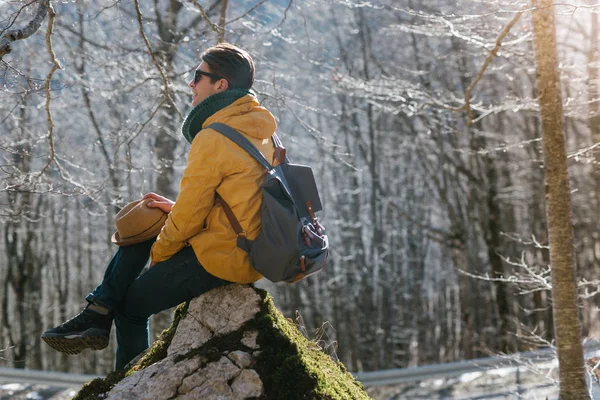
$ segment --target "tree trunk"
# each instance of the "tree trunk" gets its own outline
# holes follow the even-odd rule
[[[591,13],[591,32],[590,49],[588,53],[588,97],[589,107],[588,124],[591,134],[592,143],[600,143],[600,92],[599,87],[600,83],[599,68],[597,64],[600,60],[600,42],[598,39],[599,32],[598,19],[598,14]],[[597,148],[594,152],[596,161],[592,164],[593,168],[594,189],[596,202],[596,221],[600,229],[600,152]],[[598,233],[600,230],[598,229],[592,234],[595,239],[594,250],[594,255],[597,261],[600,260],[600,237]]]
[[[563,129],[563,114],[556,46],[556,38],[554,22],[554,8],[551,0],[532,0],[533,12],[533,24],[537,85],[541,113],[546,191],[546,213],[548,221],[552,286],[554,326],[559,364],[560,399],[590,399],[586,384],[578,307],[574,265],[572,214],[564,133]]]

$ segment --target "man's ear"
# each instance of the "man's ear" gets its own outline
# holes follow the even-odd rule
[[[224,91],[228,89],[228,81],[225,79],[221,79],[217,88],[218,91]]]

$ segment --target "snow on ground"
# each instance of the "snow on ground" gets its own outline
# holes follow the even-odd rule
[[[376,400],[498,400],[502,399],[511,400],[558,400],[558,363],[555,359],[537,363],[529,362],[517,367],[513,366],[484,371],[473,372],[450,378],[434,379],[402,384],[367,388],[368,394]],[[589,383],[592,400],[600,400],[600,384],[593,378]],[[586,351],[585,360],[595,357],[600,358],[600,350]]]
[[[376,400],[498,400],[502,399],[511,400],[558,400],[558,390],[555,380],[558,374],[556,361],[543,364],[527,365],[520,367],[510,367],[481,372],[474,372],[465,374],[452,378],[434,379],[425,381],[403,384],[367,388],[368,394]],[[600,400],[600,386],[595,381],[592,386],[592,392],[593,400]]]
[[[0,400],[69,400],[73,398],[77,392],[78,389],[69,389],[52,387],[45,385],[24,384],[18,383],[10,383],[6,384],[0,384]]]

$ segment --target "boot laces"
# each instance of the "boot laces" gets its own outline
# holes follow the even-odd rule
[[[90,324],[93,322],[93,319],[89,313],[90,312],[84,312],[87,310],[85,309],[82,311],[74,317],[63,323],[61,327],[65,329],[77,328],[83,325]]]

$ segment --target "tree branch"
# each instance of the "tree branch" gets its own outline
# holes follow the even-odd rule
[[[183,115],[175,103],[170,93],[170,84],[161,67],[143,30],[142,14],[140,9],[138,0],[134,0],[134,3],[136,11],[140,34],[142,37],[154,63],[159,72],[164,84],[164,93],[166,97],[168,102],[177,112],[179,116],[183,119]]]
[[[291,7],[293,2],[293,0],[289,0],[289,2],[285,10],[284,9],[284,13],[283,17],[276,27],[273,29],[279,29],[287,19],[287,14]]]
[[[143,52],[143,49],[130,48],[119,45],[112,44],[108,45],[102,44],[87,37],[83,39],[87,43],[101,49],[109,51],[115,51],[116,49],[131,53]],[[61,33],[65,30],[75,35],[80,35],[74,28],[72,28],[71,24],[62,23],[59,21],[57,21],[56,24],[60,29]]]
[[[159,0],[154,0],[154,7],[156,22],[159,34],[159,37],[164,38],[165,36],[164,26],[160,12],[160,5],[158,1]]]
[[[206,12],[200,5],[201,11],[205,11],[206,19],[202,12],[197,16],[186,26],[181,29],[174,37],[174,42],[178,43],[179,41],[187,35],[189,31],[193,29],[197,29],[198,25],[202,20],[206,20],[211,11],[216,8],[217,3],[218,5],[218,0],[212,4]],[[198,33],[199,36],[203,36],[207,34],[206,30]],[[197,2],[194,4],[198,6]]]
[[[226,22],[226,26],[238,20],[243,18],[259,7],[267,1],[268,0],[262,0],[249,9],[243,14]],[[280,23],[275,29],[277,29],[286,18],[287,16],[287,12],[289,9],[291,5],[293,0],[290,0],[289,4],[284,13],[284,17],[282,21]]]
[[[12,52],[11,43],[15,41],[25,39],[37,31],[40,27],[47,14],[50,4],[49,0],[41,0],[35,16],[23,29],[13,29],[5,31],[3,35],[0,38],[0,60],[2,60],[3,56]]]
[[[514,17],[506,26],[502,31],[496,40],[495,46],[488,55],[476,77],[467,88],[465,91],[465,102],[461,107],[449,108],[453,111],[460,111],[467,110],[467,126],[471,126],[473,119],[472,110],[470,105],[471,97],[471,93],[477,83],[482,79],[483,75],[487,68],[491,63],[493,59],[497,54],[502,44],[502,41],[520,18],[525,11],[519,11]]]
[[[92,107],[90,97],[87,88],[82,85],[81,90],[85,105],[87,109],[90,120],[95,131],[100,144],[100,148],[106,162],[110,179],[112,186],[113,195],[118,193],[119,183],[115,170],[115,166],[108,153],[98,121]],[[78,72],[81,80],[84,81],[85,70],[86,66],[84,54],[85,54],[85,39],[83,19],[83,10],[80,8],[79,17],[79,48],[81,55],[81,63],[78,68]],[[115,211],[118,212],[118,210],[115,206]],[[81,3],[79,5],[81,8]]]
[[[8,19],[9,21],[8,25],[4,27],[5,28],[0,31],[0,37],[13,26],[16,21],[20,15],[22,11],[31,5],[38,1],[39,0],[33,0],[25,4]]]
[[[220,30],[218,26],[212,22],[203,8],[197,1],[198,0],[191,0],[192,3],[197,7],[200,12],[202,17],[215,33],[219,34]]]
[[[55,152],[53,138],[53,131],[54,125],[51,114],[50,107],[50,103],[51,99],[50,94],[51,80],[54,73],[57,69],[61,69],[61,67],[57,60],[54,52],[52,46],[51,36],[53,31],[55,16],[56,15],[53,8],[48,1],[48,27],[46,35],[46,41],[47,49],[53,65],[46,78],[45,84],[46,94],[46,101],[45,108],[47,116],[48,126],[48,137],[50,149],[50,157],[45,167],[40,171],[39,176],[41,176],[44,172],[55,160]]]
[[[155,108],[151,113],[148,119],[140,125],[136,133],[131,137],[127,141],[127,149],[126,153],[127,153],[128,164],[129,168],[128,175],[125,179],[126,181],[134,168],[133,162],[131,156],[131,145],[134,139],[141,133],[144,128],[154,117],[163,105],[165,103],[165,99],[162,100]]]
[[[223,43],[225,40],[225,32],[226,16],[227,10],[228,0],[221,0],[222,2],[221,6],[219,22],[218,43]]]

